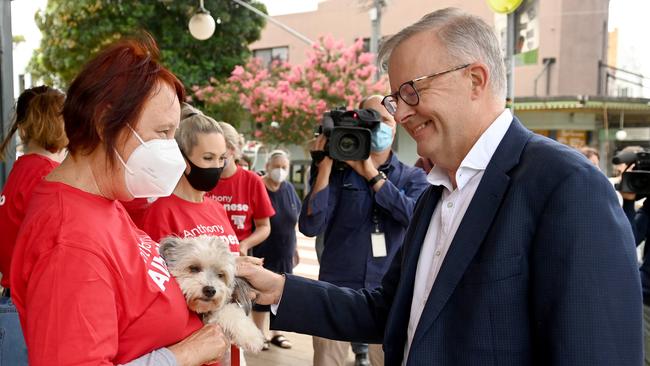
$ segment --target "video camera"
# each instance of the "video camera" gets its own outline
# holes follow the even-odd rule
[[[618,154],[612,158],[612,164],[627,164],[626,168],[622,174],[620,183],[616,185],[616,189],[622,192],[636,193],[638,195],[650,195],[650,152],[646,151],[637,151],[639,152],[626,151]],[[629,167],[634,164],[633,169],[628,171]]]
[[[328,138],[324,150],[326,155],[335,160],[343,161],[350,160],[360,161],[365,160],[369,157],[371,149],[371,133],[378,128],[381,121],[381,117],[379,113],[372,109],[363,109],[347,110],[340,108],[324,113],[321,123],[316,130],[316,135],[323,134]]]

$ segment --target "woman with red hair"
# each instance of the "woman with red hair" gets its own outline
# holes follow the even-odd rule
[[[128,201],[135,198],[168,196],[172,192],[185,168],[185,163],[173,136],[180,120],[180,103],[184,98],[184,88],[178,79],[157,62],[158,50],[154,41],[148,36],[140,40],[121,41],[110,46],[91,60],[70,85],[63,111],[69,154],[59,167],[54,169],[35,190],[17,239],[11,271],[11,294],[19,312],[27,346],[30,365],[110,365],[114,364],[199,365],[219,359],[228,346],[220,329],[214,325],[203,325],[197,315],[189,311],[179,286],[170,275],[154,241],[133,223],[119,200]]]

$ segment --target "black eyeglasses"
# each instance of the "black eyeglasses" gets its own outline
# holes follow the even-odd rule
[[[442,75],[465,68],[472,64],[463,64],[465,65],[458,66],[451,69],[420,77],[406,82],[400,85],[398,91],[390,95],[383,97],[382,104],[391,115],[395,114],[397,110],[397,96],[399,96],[407,105],[412,106],[418,105],[420,99],[419,94],[415,86],[415,82]]]

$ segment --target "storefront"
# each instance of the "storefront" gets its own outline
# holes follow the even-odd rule
[[[601,160],[601,167],[609,173],[611,157],[625,146],[638,145],[650,149],[650,99],[636,98],[597,97],[577,96],[571,97],[537,98],[520,98],[515,100],[514,113],[522,122],[527,127],[535,132],[574,147],[591,146],[595,148],[600,152]]]

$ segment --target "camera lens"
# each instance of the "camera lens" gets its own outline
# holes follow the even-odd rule
[[[352,152],[356,151],[359,147],[360,143],[358,137],[354,135],[350,134],[349,134],[342,136],[339,142],[339,150],[346,153]]]
[[[635,191],[633,192],[647,192],[650,187],[650,178],[648,175],[644,174],[637,174],[632,177],[631,178],[629,182],[630,187]]]

